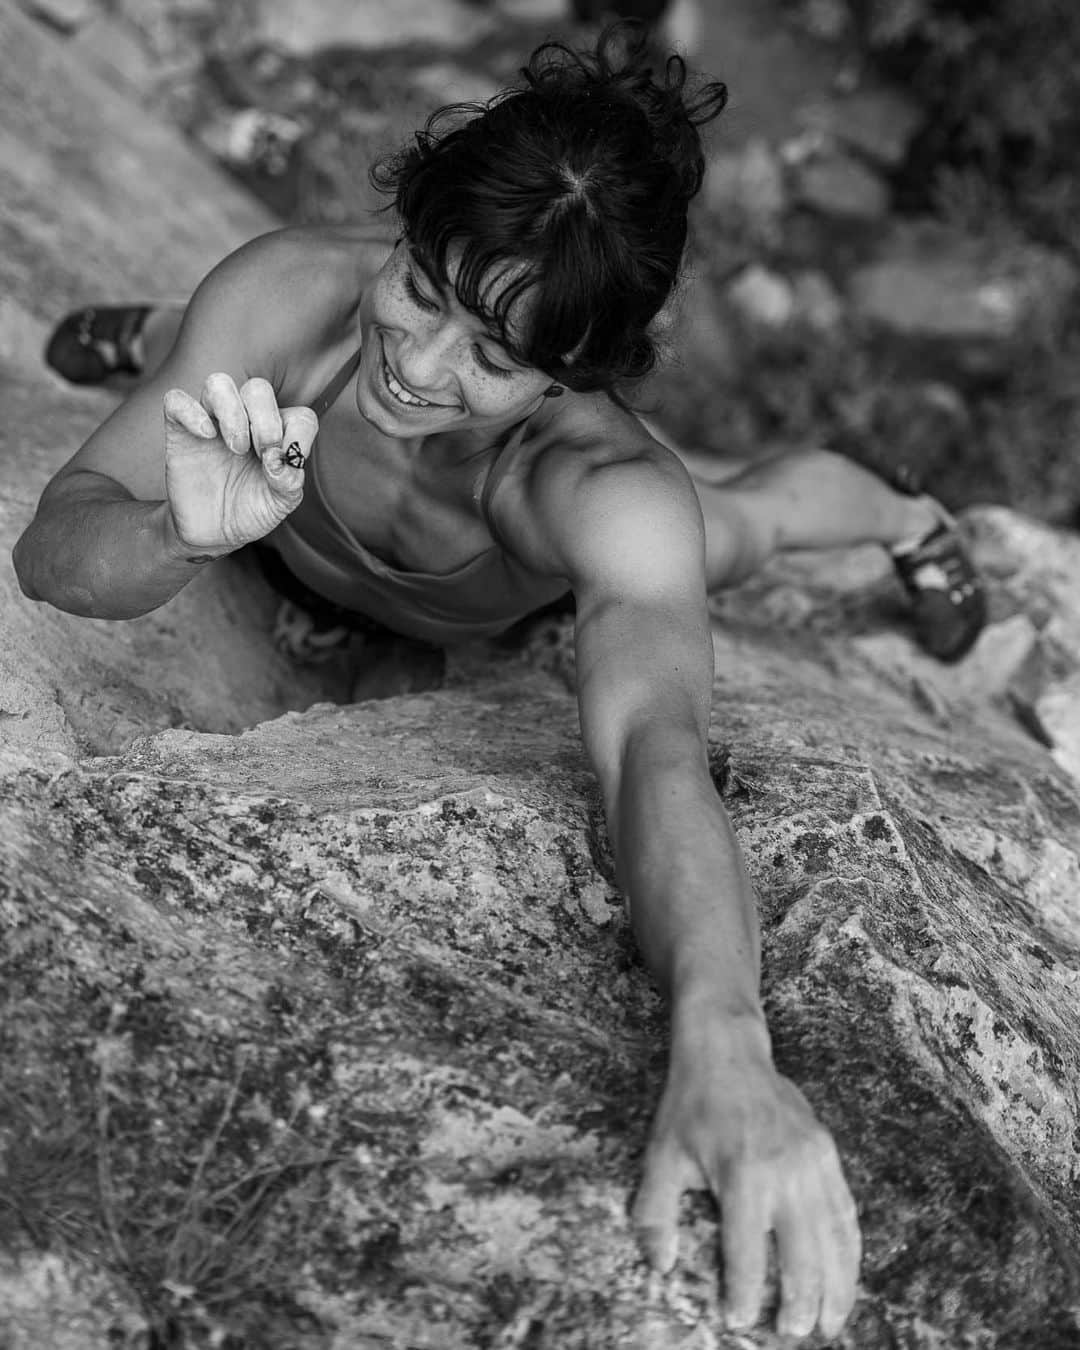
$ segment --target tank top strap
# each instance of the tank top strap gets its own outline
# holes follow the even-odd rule
[[[315,413],[320,419],[336,400],[359,366],[362,353],[361,349],[357,349],[338,370],[323,389],[309,405]]]

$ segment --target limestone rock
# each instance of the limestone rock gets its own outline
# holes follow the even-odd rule
[[[976,540],[976,557],[985,571],[996,573],[1002,590],[1014,606],[1036,617],[1038,635],[1023,663],[1012,672],[1006,689],[1016,714],[1033,735],[1044,741],[1059,764],[1080,784],[1080,603],[1075,580],[1080,562],[1080,540],[1074,535],[1037,528],[1008,512],[988,510],[979,513]]]
[[[596,792],[581,760],[572,698],[559,685],[518,672],[469,689],[289,716],[236,737],[167,731],[45,784],[26,775],[8,796],[2,873],[20,883],[4,915],[13,1006],[5,1061],[31,1070],[22,1094],[40,1110],[60,1084],[69,1129],[92,1104],[78,1089],[83,1043],[92,1045],[97,1088],[112,1105],[106,1145],[121,1245],[143,1252],[145,1279],[167,1275],[192,1316],[203,1294],[197,1269],[153,1244],[216,1193],[242,1195],[244,1167],[270,1168],[283,1189],[251,1232],[287,1302],[261,1340],[285,1334],[290,1301],[346,1345],[370,1336],[409,1339],[434,1318],[444,1344],[479,1345],[530,1324],[538,1346],[680,1346],[688,1320],[720,1343],[709,1219],[695,1210],[684,1235],[681,1272],[658,1298],[636,1265],[625,1213],[648,1110],[658,1085],[661,1011],[636,961],[605,857]],[[1072,1242],[1077,991],[1074,979],[1080,810],[1040,753],[989,735],[935,735],[890,697],[854,696],[806,651],[801,660],[741,637],[718,638],[717,734],[730,749],[729,804],[762,899],[767,994],[778,1055],[835,1130],[860,1200],[867,1237],[863,1299],[843,1346],[883,1346],[920,1323],[944,1341],[1067,1334],[1070,1277],[1055,1244]],[[265,1287],[238,1285],[226,1309],[229,1327],[256,1328]],[[184,1160],[197,1155],[220,1120],[220,1140],[197,1181]],[[326,1253],[316,1267],[288,1260],[296,1243]],[[992,1225],[969,1206],[972,1193],[994,1196]],[[632,1339],[647,1314],[651,1339]]]
[[[969,512],[966,517],[971,527],[974,558],[982,571],[996,582],[1012,607],[1032,615],[1040,631],[1051,635],[1065,651],[1080,655],[1080,591],[1075,584],[1080,567],[1080,537],[1076,533],[1052,528],[1004,508],[987,506]]]
[[[72,59],[70,51],[11,9],[0,9],[0,42],[7,64],[0,105],[11,135],[0,144],[0,220],[8,245],[0,254],[4,331],[0,344],[0,386],[13,488],[0,499],[0,537],[9,549],[29,519],[44,483],[106,415],[115,396],[67,386],[44,367],[40,354],[50,326],[72,307],[95,301],[185,296],[212,265],[243,241],[276,225],[274,219],[181,141]],[[20,595],[9,565],[0,575],[6,644],[0,656],[0,703],[8,714],[4,729],[25,746],[34,738],[49,755],[69,738],[94,751],[116,750],[152,726],[188,725],[227,731],[348,690],[349,673],[336,667],[300,674],[264,641],[273,619],[274,598],[247,562],[241,561],[199,579],[167,610],[127,624],[79,620],[28,602]],[[236,662],[242,634],[264,648],[259,659]],[[207,620],[195,642],[183,619],[202,610]],[[183,184],[184,210],[176,210],[176,184]]]
[[[988,624],[969,653],[953,667],[946,667],[911,646],[910,640],[900,631],[880,631],[854,639],[861,656],[879,671],[883,679],[892,680],[911,678],[924,698],[928,699],[937,711],[965,706],[969,711],[984,708],[995,700],[1001,702],[1013,697],[1015,683],[1037,644],[1037,632],[1028,615],[1016,614],[1009,618]]]
[[[88,23],[81,27],[71,41],[77,48],[79,60],[89,65],[115,88],[119,87],[138,100],[150,100],[161,75],[137,30],[113,12],[104,12],[99,8]]]
[[[1036,710],[1041,726],[1048,732],[1054,759],[1075,781],[1080,782],[1080,673],[1074,671],[1071,675],[1055,682],[1043,691],[1037,701]]]
[[[68,34],[75,32],[95,17],[97,6],[94,0],[20,0],[23,9],[31,16],[54,28],[61,33]]]
[[[15,1258],[0,1254],[0,1331],[6,1350],[80,1350],[100,1346],[132,1346],[144,1341],[150,1331],[146,1321],[101,1271],[74,1258],[56,1253],[27,1253]]]

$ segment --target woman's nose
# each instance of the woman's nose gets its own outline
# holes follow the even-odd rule
[[[398,373],[403,381],[416,392],[435,391],[444,386],[452,375],[457,336],[444,325],[432,325],[431,327],[415,329],[410,332],[400,346],[398,354]]]

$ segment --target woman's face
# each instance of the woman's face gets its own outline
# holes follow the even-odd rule
[[[441,288],[403,241],[399,243],[365,293],[360,308],[362,358],[356,389],[357,406],[363,416],[385,434],[397,438],[411,438],[464,427],[513,424],[535,409],[552,380],[540,370],[518,365],[486,321],[461,305],[452,288],[457,263],[450,256],[448,285]],[[518,306],[522,322],[528,317],[526,296]]]

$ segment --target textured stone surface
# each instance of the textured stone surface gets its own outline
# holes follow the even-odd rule
[[[232,730],[348,688],[341,671],[300,678],[264,641],[274,600],[243,563],[204,577],[167,610],[129,624],[82,621],[30,604],[20,594],[6,553],[24,526],[45,483],[107,413],[116,396],[67,386],[44,367],[40,355],[50,326],[71,307],[99,300],[184,295],[229,249],[275,225],[268,214],[177,138],[74,63],[64,43],[5,6],[0,9],[0,47],[5,54],[0,96],[4,133],[0,141],[0,390],[9,489],[0,497],[0,534],[6,550],[0,585],[5,641],[0,654],[0,698],[6,738],[32,751],[42,738],[49,754],[72,734],[92,750],[116,749],[150,726],[191,725],[213,730]],[[236,657],[248,648],[247,635],[259,656]],[[205,618],[193,640],[193,618]]]
[[[0,1344],[27,1347],[244,1344],[267,1349],[711,1350],[778,1343],[767,1331],[727,1337],[716,1314],[722,1289],[711,1206],[687,1200],[680,1266],[669,1280],[652,1280],[637,1262],[625,1215],[663,1065],[663,1013],[634,953],[611,870],[595,786],[582,761],[563,624],[547,624],[525,647],[459,657],[454,683],[437,693],[338,708],[330,684],[292,679],[269,647],[269,597],[242,568],[221,568],[160,613],[130,626],[83,623],[22,602],[5,571],[0,736]],[[887,577],[863,561],[790,562],[717,604],[714,764],[761,898],[767,999],[778,1059],[834,1130],[861,1210],[867,1248],[856,1315],[838,1344],[850,1350],[1075,1347],[1080,1210],[1076,1197],[1080,1050],[1080,804],[1074,783],[1000,701],[943,694],[946,716],[914,692],[918,670],[901,627],[887,676],[850,641],[903,622]],[[5,335],[0,351],[9,482],[0,535],[8,548],[45,478],[107,407],[104,397],[69,393],[39,370],[29,336],[91,285],[179,283],[263,219],[187,152],[61,61],[51,43],[0,9],[12,99],[41,99],[37,117],[13,107],[24,145],[0,143]],[[995,620],[1072,633],[1072,554],[1059,537],[1000,513],[977,536],[995,567]],[[175,209],[177,181],[197,200],[197,224]],[[107,120],[109,151],[96,154],[93,109]]]
[[[255,1226],[283,1304],[259,1314],[265,1288],[233,1287],[224,1311],[262,1344],[488,1345],[525,1327],[537,1346],[677,1346],[695,1325],[706,1344],[720,1344],[713,1232],[706,1207],[689,1208],[681,1268],[674,1279],[653,1289],[635,1262],[624,1213],[662,1065],[662,1013],[635,959],[605,853],[595,788],[581,761],[573,702],[559,682],[511,662],[479,686],[349,708],[320,706],[229,738],[174,730],[137,741],[124,756],[84,760],[59,776],[25,772],[8,781],[2,874],[7,879],[5,1065],[20,1068],[13,1099],[24,1116],[90,1136],[84,1168],[107,1158],[116,1236],[139,1290],[175,1284],[190,1319],[216,1286],[187,1248],[159,1250],[145,1233],[212,1221],[189,1196],[198,1157],[215,1144],[197,1180],[210,1195],[237,1185],[245,1169],[294,1168]],[[933,728],[908,699],[837,680],[818,651],[718,632],[717,763],[762,902],[767,995],[778,1056],[835,1130],[860,1203],[867,1240],[861,1305],[845,1346],[1070,1344],[1077,1124],[1080,809],[1074,792],[1037,745],[988,721]],[[50,1206],[77,1212],[78,1187],[40,1200],[46,1233]],[[300,1336],[304,1308],[323,1324]]]

